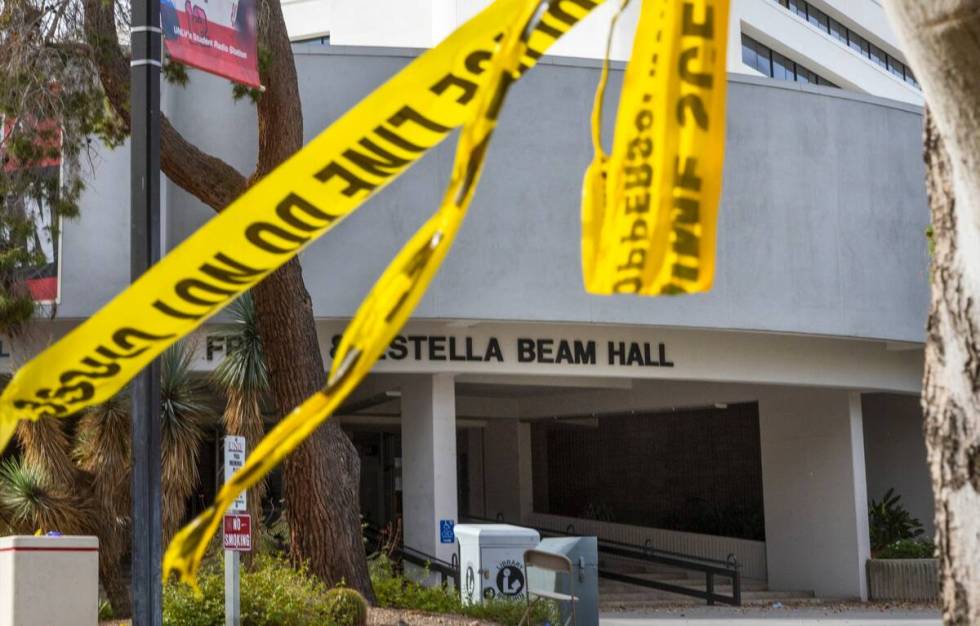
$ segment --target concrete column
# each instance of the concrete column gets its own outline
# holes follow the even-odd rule
[[[456,521],[458,512],[457,503],[457,475],[455,393],[453,376],[447,374],[411,376],[402,389],[402,432],[404,541],[407,546],[449,562],[455,552],[455,543],[440,543],[440,520]]]
[[[760,399],[759,406],[768,581],[772,590],[813,590],[819,597],[867,599],[865,564],[870,552],[867,511],[867,495],[860,393],[832,390],[793,389],[768,391]]]

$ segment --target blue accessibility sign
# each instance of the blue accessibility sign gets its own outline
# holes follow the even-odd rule
[[[455,542],[454,533],[453,531],[455,522],[452,520],[444,520],[440,520],[440,542],[443,544],[451,544]]]

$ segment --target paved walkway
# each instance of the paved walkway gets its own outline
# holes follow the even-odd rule
[[[640,612],[605,613],[600,616],[600,626],[723,626],[731,624],[738,626],[758,625],[763,626],[874,626],[942,626],[942,621],[938,609],[855,607],[754,608],[753,608],[693,607]]]

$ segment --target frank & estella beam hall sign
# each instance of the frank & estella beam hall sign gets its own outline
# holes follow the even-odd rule
[[[396,336],[382,357],[382,361],[541,364],[596,366],[601,365],[631,367],[674,367],[666,343],[654,342],[611,340],[602,341],[548,337],[516,337],[501,339],[495,336],[479,337],[442,334],[408,334]],[[208,362],[219,362],[231,350],[235,349],[235,336],[222,334],[210,334],[206,336],[205,357]],[[332,334],[327,355],[332,359],[341,339],[341,334]]]

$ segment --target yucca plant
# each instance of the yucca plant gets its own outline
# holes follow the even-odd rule
[[[194,351],[184,342],[178,342],[166,350],[161,357],[161,440],[162,470],[161,474],[163,542],[165,546],[177,531],[186,514],[187,502],[197,487],[200,479],[198,465],[200,447],[204,439],[204,420],[213,413],[207,402],[208,395],[207,388],[203,381],[194,377],[190,367]]]
[[[224,359],[212,373],[213,384],[225,392],[227,400],[222,419],[226,433],[230,435],[245,436],[248,451],[252,451],[264,435],[261,407],[261,398],[269,389],[268,373],[257,328],[257,317],[252,296],[247,291],[226,309],[236,324],[235,330],[227,342],[230,347]],[[261,504],[267,489],[267,484],[264,480],[247,491],[248,511],[256,527],[261,523],[262,508]]]
[[[37,531],[45,532],[56,531],[66,534],[85,534],[92,529],[87,525],[85,504],[69,492],[52,487],[50,479],[41,468],[27,464],[22,459],[10,458],[0,464],[0,509],[7,524],[12,531],[23,534],[33,534]]]
[[[95,495],[100,507],[111,523],[121,534],[126,532],[131,514],[131,400],[125,393],[121,393],[107,401],[88,409],[79,420],[73,454],[76,465],[92,476]]]

